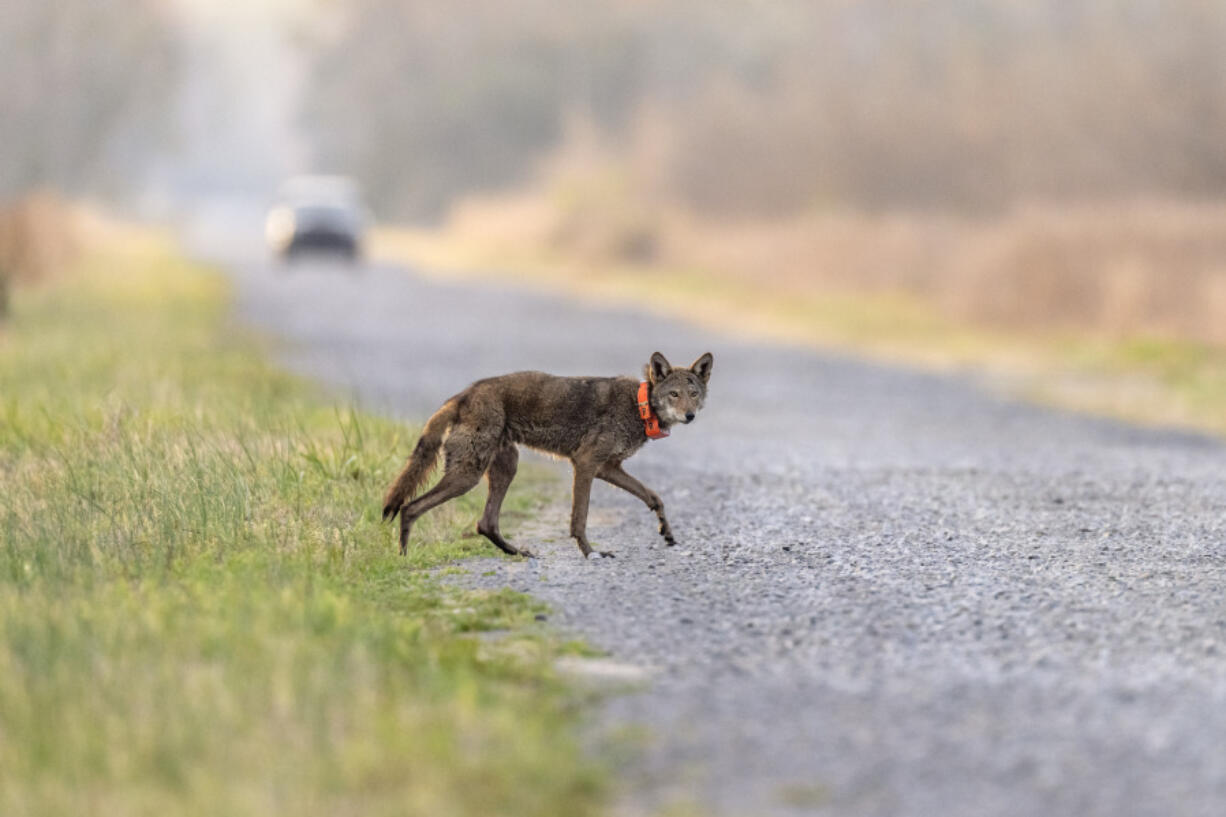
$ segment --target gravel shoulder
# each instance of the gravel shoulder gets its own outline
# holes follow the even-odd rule
[[[707,408],[695,423],[647,446],[626,468],[662,495],[680,546],[664,548],[647,509],[605,484],[594,488],[588,536],[619,558],[584,561],[566,534],[566,489],[557,506],[509,535],[542,556],[529,562],[494,558],[471,565],[470,581],[528,591],[555,606],[554,621],[647,675],[640,691],[611,698],[600,714],[601,732],[640,748],[620,771],[628,815],[685,804],[716,815],[1220,815],[1226,811],[1226,601],[1226,474],[1223,445],[1194,434],[1147,430],[1001,400],[963,379],[915,373],[797,349],[738,342],[643,313],[593,309],[516,288],[438,283],[394,268],[277,270],[233,262],[242,319],[285,339],[288,366],[351,394],[367,407],[419,418],[476,377],[537,368],[560,374],[635,374],[656,348],[683,365],[709,349],[716,356]]]

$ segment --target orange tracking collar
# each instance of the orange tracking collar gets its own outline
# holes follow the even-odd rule
[[[643,380],[639,387],[637,396],[639,417],[643,420],[646,437],[653,439],[657,439],[669,436],[669,430],[660,426],[658,417],[652,408],[649,401],[649,383]]]

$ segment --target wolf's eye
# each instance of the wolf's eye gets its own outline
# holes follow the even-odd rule
[[[670,392],[670,398],[675,399],[679,396],[679,392],[675,390]]]
[[[698,394],[695,390],[690,392],[690,397],[694,398],[698,398]]]

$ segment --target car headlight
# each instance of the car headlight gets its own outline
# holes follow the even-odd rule
[[[277,246],[286,244],[291,240],[295,229],[295,217],[291,208],[279,206],[272,209],[269,213],[266,220],[266,238],[269,244]]]

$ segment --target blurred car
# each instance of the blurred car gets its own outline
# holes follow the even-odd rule
[[[360,260],[365,233],[370,219],[354,183],[345,177],[300,177],[286,182],[278,197],[278,203],[269,210],[265,225],[266,240],[271,251],[288,263],[313,254],[337,255],[350,262]]]

